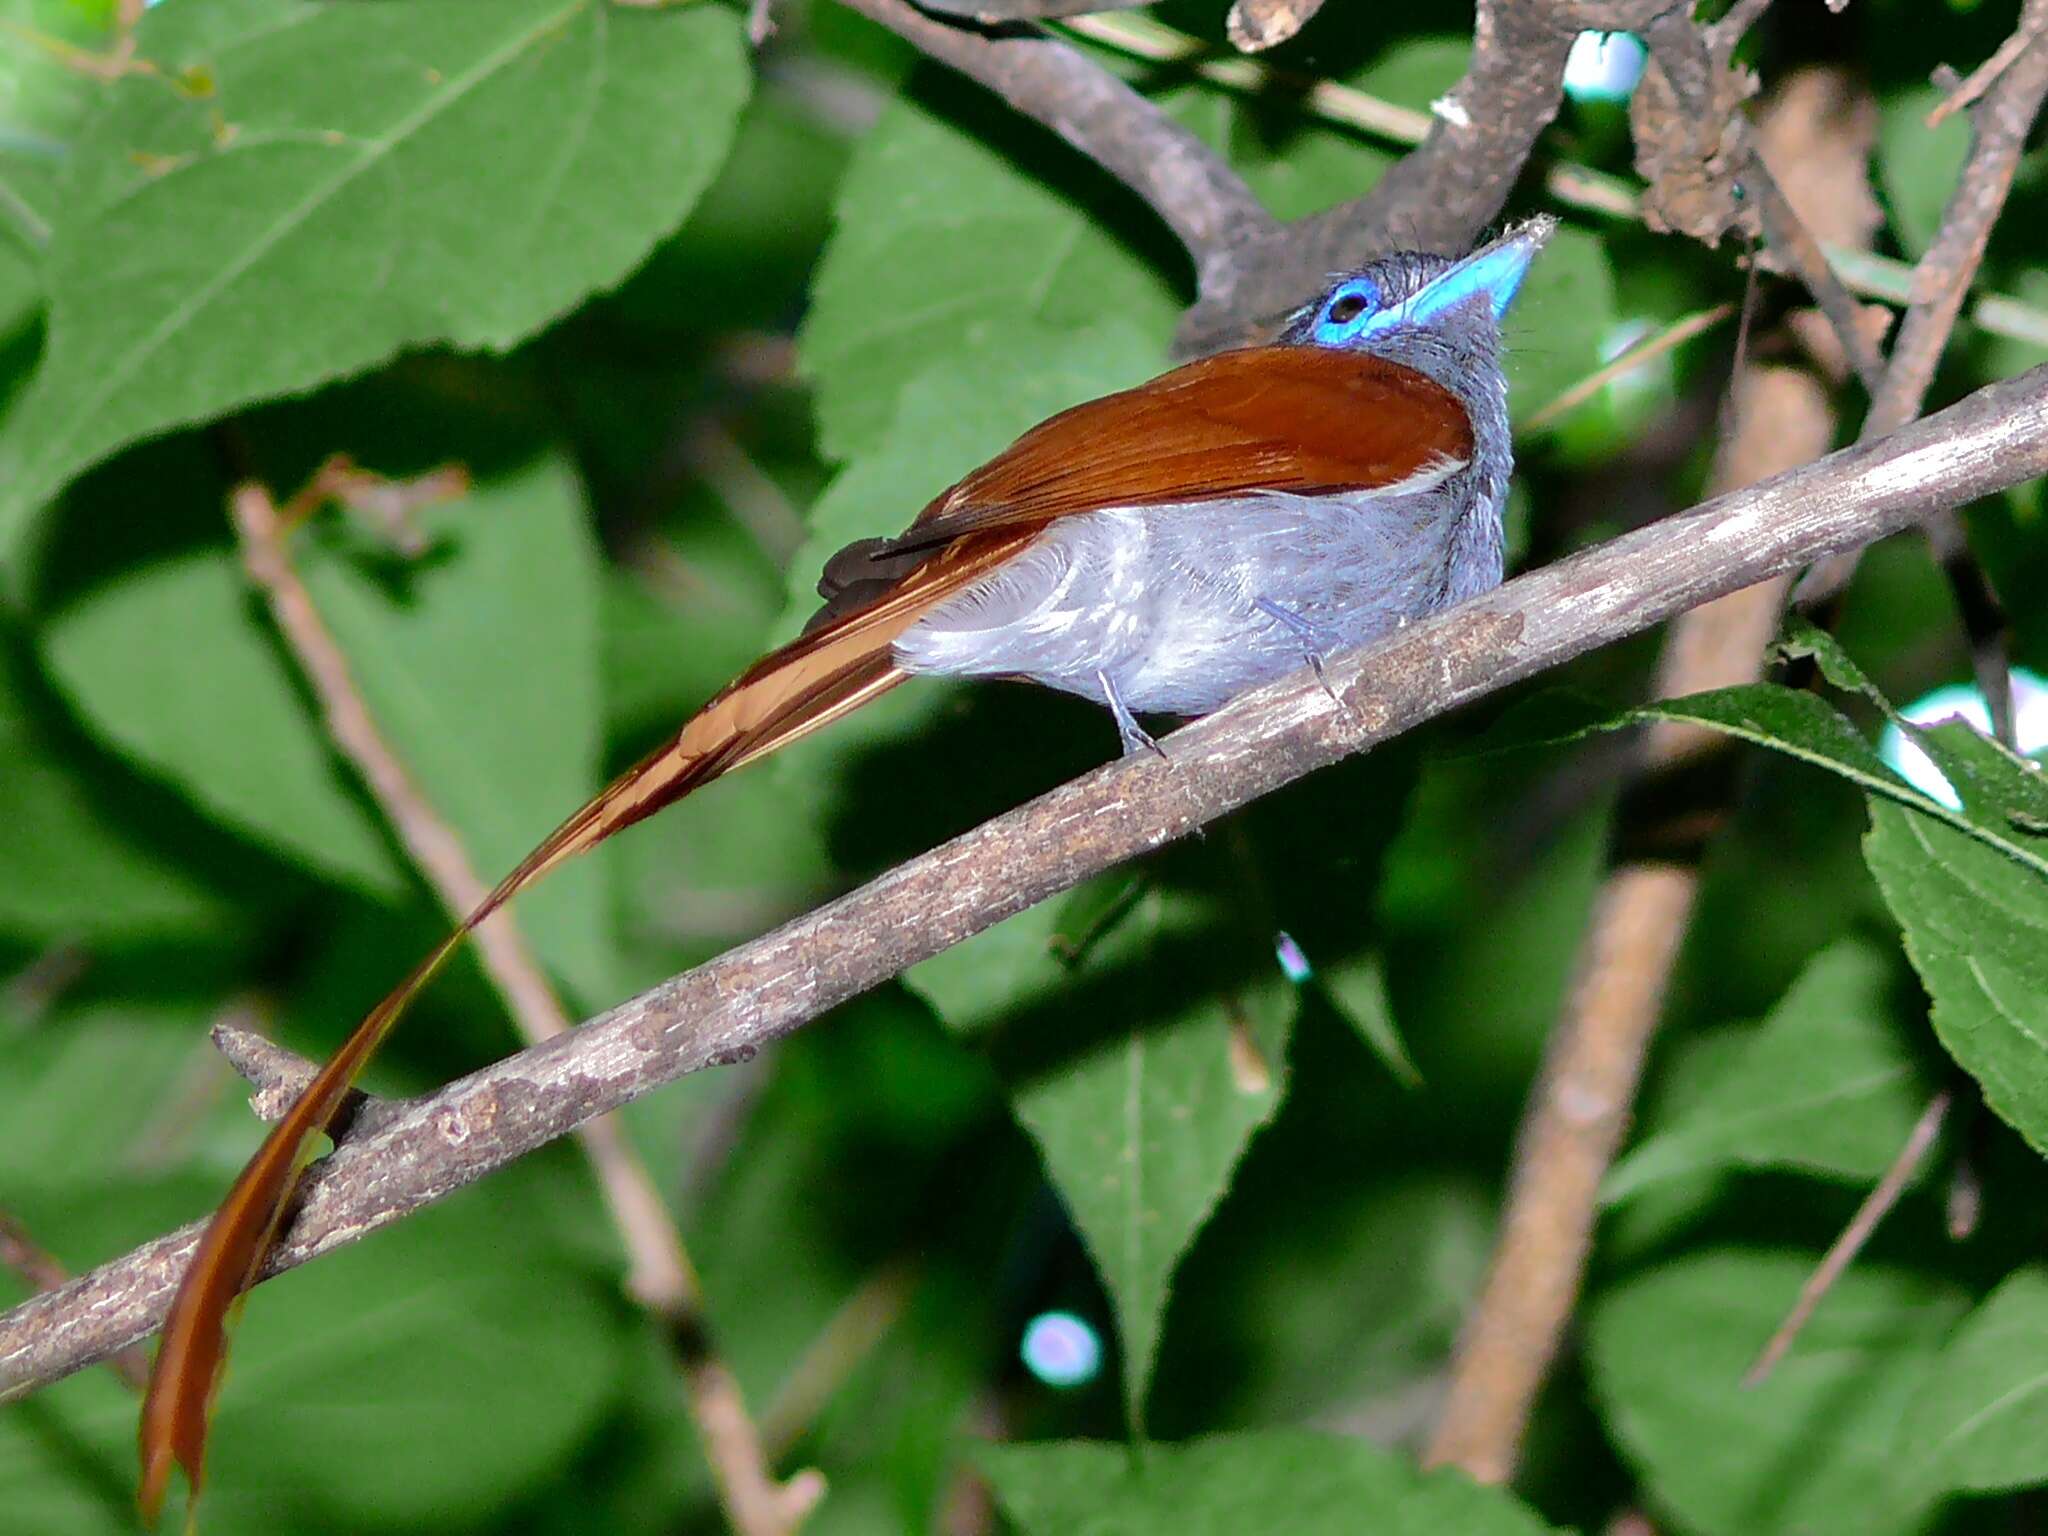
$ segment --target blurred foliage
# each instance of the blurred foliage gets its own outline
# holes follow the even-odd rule
[[[692,1248],[714,1330],[783,1466],[826,1471],[813,1533],[1597,1529],[1626,1507],[1694,1536],[2005,1530],[2048,1477],[2048,1283],[2038,1262],[2048,1108],[2048,797],[2033,771],[1959,726],[1919,734],[1963,800],[1943,809],[1897,777],[1872,746],[1890,705],[1969,674],[1947,589],[1916,543],[1866,559],[1826,665],[1828,696],[1765,685],[1660,710],[1755,741],[1735,818],[1713,846],[1635,1136],[1611,1175],[1585,1315],[1511,1494],[1413,1470],[1485,1260],[1515,1125],[1602,869],[1616,796],[1600,738],[1481,753],[1558,684],[1612,712],[1644,694],[1654,642],[1624,644],[1269,799],[1216,830],[1001,925],[738,1068],[703,1074],[632,1107],[625,1119]],[[89,1266],[206,1209],[258,1135],[205,1025],[253,1007],[295,1048],[328,1050],[447,920],[326,735],[305,679],[240,573],[223,499],[251,471],[289,494],[335,451],[391,477],[462,463],[474,488],[416,513],[415,555],[334,507],[295,532],[293,553],[383,732],[481,871],[493,875],[807,613],[822,559],[847,539],[896,530],[942,486],[1046,414],[1155,372],[1192,282],[1185,257],[1132,195],[1056,139],[828,0],[793,2],[756,58],[734,7],[644,11],[587,0],[171,0],[148,13],[126,72],[91,68],[117,36],[108,0],[0,0],[0,1204],[68,1266]],[[619,1292],[623,1261],[580,1153],[560,1145],[256,1297],[221,1406],[207,1531],[700,1532],[721,1522],[666,1344]],[[917,686],[635,830],[521,901],[519,920],[575,1009],[591,1012],[1102,760],[1115,735],[1086,704],[1021,688]],[[1540,564],[1698,496],[1735,337],[1727,326],[1611,383],[1518,449],[1517,562]],[[1912,259],[1938,229],[1968,128],[1926,129],[1931,61],[1971,68],[2011,30],[2013,5],[1863,0],[1771,11],[1749,52],[1767,85],[1804,63],[1843,64],[1875,99],[1882,252]],[[1518,421],[1640,337],[1744,290],[1735,258],[1576,215],[1534,271],[1509,331]],[[0,1529],[43,1536],[131,1530],[134,1398],[97,1369],[0,1410]],[[1361,193],[1396,151],[1317,117],[1299,91],[1244,93],[1095,52],[1220,152],[1283,217]],[[1275,57],[1289,69],[1426,109],[1463,71],[1470,6],[1331,7]],[[1815,1263],[1938,1087],[1981,1084],[1935,1160],[1766,1386],[1740,1380]],[[412,1093],[514,1046],[493,993],[465,963],[397,1037],[372,1086]],[[2035,486],[1970,511],[1971,532],[2014,610],[2018,661],[2048,673],[2048,524]],[[2048,298],[2042,155],[2026,157],[1983,280],[2026,304]],[[1027,1323],[1057,1308],[1099,1333],[1103,1373],[1056,1387],[1019,1358]],[[1544,152],[1626,175],[1626,123],[1611,103],[1569,102]],[[1964,325],[1935,388],[1939,402],[2042,356]],[[1985,1208],[1969,1241],[1941,1230],[1947,1175],[1966,1153]],[[1766,281],[1749,344],[1783,356],[1788,290]],[[1223,7],[1175,0],[1164,19],[1213,39]]]

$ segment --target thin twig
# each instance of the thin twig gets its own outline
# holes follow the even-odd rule
[[[1518,430],[1525,433],[1541,431],[1572,412],[1612,382],[1680,346],[1738,313],[1734,302],[1724,302],[1686,315],[1633,345],[1600,368],[1571,385],[1520,423]]]
[[[1756,1387],[1766,1380],[1794,1343],[1819,1304],[1865,1246],[1885,1216],[1895,1206],[1938,1137],[1951,1102],[1950,1092],[1946,1088],[1935,1094],[1887,1170],[1802,1287],[1795,1304],[1744,1377],[1744,1386]]]
[[[696,477],[709,486],[746,530],[763,554],[778,567],[784,565],[803,541],[808,531],[802,515],[777,483],[755,461],[727,428],[710,417],[698,422],[688,434],[682,451]]]
[[[1925,127],[1932,130],[1953,113],[1974,104],[2041,33],[2047,22],[2035,15],[2026,19],[1989,57],[1958,84],[1944,99],[1928,112],[1924,121]]]
[[[773,1455],[787,1455],[846,1380],[873,1352],[901,1318],[913,1291],[914,1271],[904,1263],[890,1263],[873,1273],[840,1305],[776,1391],[761,1415],[761,1435]]]
[[[2048,472],[2048,366],[1988,387],[1882,441],[1841,451],[1805,468],[1627,533],[1369,645],[1328,658],[1323,682],[1309,670],[1248,693],[1169,737],[1169,762],[1144,753],[1108,764],[946,843],[778,930],[645,992],[587,1024],[381,1114],[308,1173],[303,1202],[265,1270],[273,1275],[387,1225],[658,1086],[701,1068],[745,1059],[843,1002],[1051,895],[1177,838],[1302,776],[1701,603],[1912,525],[1932,505],[1957,505]],[[199,1233],[193,1223],[0,1316],[0,1401],[131,1345],[157,1327]]]
[[[841,0],[845,5],[901,36],[929,56],[958,70],[1002,97],[1013,109],[1053,130],[1135,191],[1173,231],[1193,260],[1203,293],[1233,293],[1243,278],[1245,252],[1278,228],[1240,177],[1194,135],[1145,98],[1067,44],[1029,29],[987,34],[940,20],[901,0]]]
[[[649,1175],[614,1117],[594,1118],[578,1130],[629,1259],[628,1290],[640,1303],[695,1341],[683,1361],[685,1380],[728,1513],[743,1536],[782,1536],[798,1526],[821,1490],[779,1485],[771,1475],[734,1380],[705,1344],[699,1288],[680,1236]],[[450,915],[459,918],[482,903],[489,891],[453,830],[426,801],[372,719],[344,655],[290,561],[284,521],[267,488],[245,481],[230,497],[247,569],[319,702],[330,739],[361,778]],[[572,1026],[558,998],[507,912],[480,926],[474,938],[484,967],[529,1045],[557,1038]]]
[[[17,972],[0,983],[0,1019],[27,1024],[39,1020],[86,972],[90,964],[90,953],[81,943],[66,939],[50,944]]]
[[[1754,147],[1745,183],[1756,192],[1765,237],[1773,253],[1782,259],[1812,296],[1833,329],[1851,366],[1866,390],[1874,394],[1882,385],[1886,364],[1863,320],[1861,307],[1828,260],[1822,246],[1807,229],[1769,170],[1760,147]]]

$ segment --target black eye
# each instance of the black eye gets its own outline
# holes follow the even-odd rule
[[[1344,325],[1357,318],[1367,307],[1367,301],[1363,295],[1356,293],[1346,293],[1335,300],[1330,307],[1327,318],[1333,324]]]

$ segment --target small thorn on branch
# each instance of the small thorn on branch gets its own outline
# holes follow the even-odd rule
[[[252,1111],[268,1124],[281,1118],[318,1073],[319,1065],[273,1042],[259,1031],[225,1018],[214,1024],[209,1034],[223,1057],[255,1090],[250,1099]],[[358,1106],[369,1097],[359,1090],[351,1090],[350,1102]]]

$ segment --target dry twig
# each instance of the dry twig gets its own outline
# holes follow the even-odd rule
[[[1927,115],[1923,123],[1929,130],[1934,129],[1955,112],[1973,105],[2041,33],[2048,21],[2036,13],[2024,18],[2018,28],[1981,65],[1962,80]]]
[[[1933,1096],[1894,1160],[1805,1283],[1793,1307],[1744,1377],[1744,1385],[1754,1387],[1766,1380],[1796,1340],[1820,1302],[1854,1260],[1903,1193],[1937,1139],[1951,1103],[1951,1094],[1946,1088]]]
[[[1597,370],[1574,383],[1521,422],[1516,431],[1525,434],[1542,431],[1568,415],[1610,383],[1678,347],[1738,313],[1734,302],[1724,302],[1685,316],[1634,345]]]
[[[1336,702],[1310,671],[1251,692],[1170,737],[1167,762],[1145,754],[1111,763],[949,842],[766,936],[654,988],[593,1021],[376,1116],[308,1175],[304,1199],[265,1273],[276,1274],[379,1228],[672,1079],[708,1066],[743,1060],[842,1002],[1052,894],[1175,838],[1313,771],[1590,650],[1720,596],[1911,525],[1931,505],[1954,505],[2048,472],[2048,366],[1985,389],[1881,442],[1865,444],[1588,550],[1366,647],[1330,658],[1324,672]],[[157,1326],[198,1234],[197,1224],[169,1234],[0,1316],[0,1401],[134,1344]]]

